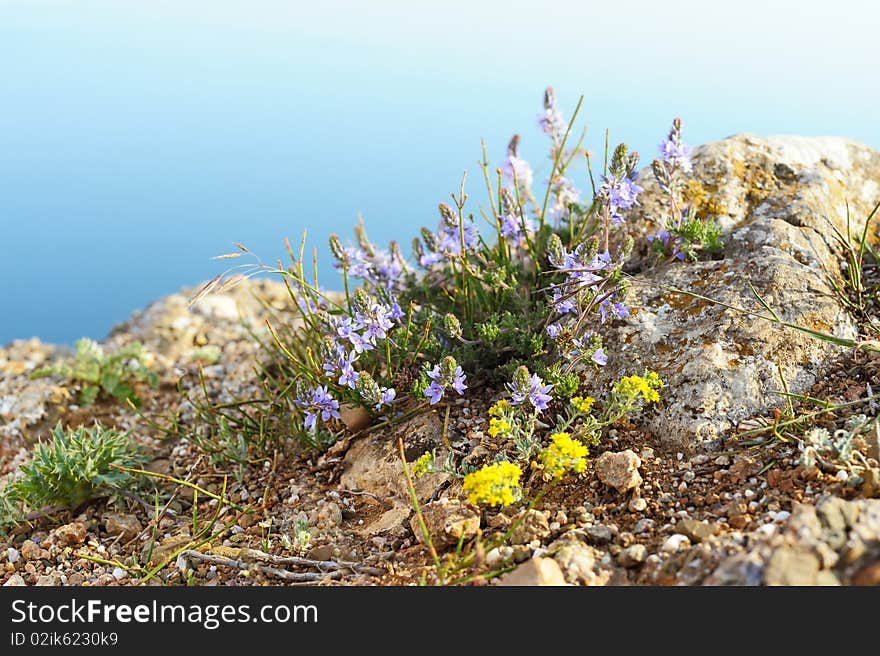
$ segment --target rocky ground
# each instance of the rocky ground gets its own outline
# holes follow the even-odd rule
[[[880,355],[868,350],[834,346],[726,309],[659,291],[647,283],[663,277],[669,286],[692,289],[739,307],[756,305],[739,281],[749,279],[787,320],[846,337],[868,336],[877,308],[857,317],[836,301],[821,274],[836,265],[839,251],[820,224],[826,218],[839,223],[842,198],[861,212],[878,193],[880,154],[841,140],[766,140],[738,137],[699,149],[695,160],[706,209],[726,222],[729,244],[723,260],[636,274],[637,312],[606,335],[613,354],[606,376],[653,366],[668,383],[660,406],[614,428],[591,456],[587,472],[556,487],[523,518],[518,507],[482,512],[464,502],[459,482],[439,473],[418,480],[416,488],[434,544],[448,555],[462,536],[486,543],[522,518],[507,544],[479,552],[472,582],[484,584],[675,585],[867,585],[880,584],[880,449],[877,427],[858,438],[855,445],[869,466],[861,477],[848,476],[832,463],[802,464],[797,433],[782,430],[778,439],[741,433],[779,419],[788,405],[778,394],[780,371],[794,392],[849,406],[811,419],[810,424],[837,429],[852,415],[878,416],[872,394],[880,389]],[[441,410],[427,410],[400,424],[364,432],[319,453],[283,443],[243,466],[214,464],[190,439],[166,437],[157,427],[178,416],[181,436],[197,431],[197,412],[186,396],[198,394],[200,363],[212,402],[259,397],[259,348],[244,324],[261,335],[266,306],[285,313],[286,293],[280,284],[259,280],[205,298],[189,308],[187,291],[161,299],[114,330],[107,341],[110,348],[138,339],[154,354],[160,389],[141,391],[143,417],[105,399],[89,409],[78,408],[74,391],[59,378],[29,379],[29,373],[66,352],[33,339],[0,348],[0,475],[11,475],[58,420],[70,425],[101,423],[129,430],[151,455],[149,469],[222,493],[246,513],[200,498],[198,527],[215,515],[216,536],[194,537],[192,489],[164,483],[158,510],[149,491],[119,500],[99,499],[73,511],[35,516],[0,545],[2,585],[263,584],[413,584],[436,581],[436,572],[413,517],[397,449],[401,437],[410,463],[427,450],[466,452],[467,462],[484,463],[500,448],[486,434],[493,393],[484,389],[451,403],[448,421]],[[519,566],[498,576],[485,575],[511,562]]]

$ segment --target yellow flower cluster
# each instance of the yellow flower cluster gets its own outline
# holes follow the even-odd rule
[[[498,436],[507,434],[511,429],[511,425],[505,419],[492,418],[490,421],[490,425],[488,429],[488,434],[494,438]]]
[[[641,396],[646,403],[658,402],[660,398],[658,390],[664,385],[658,374],[654,372],[646,372],[645,376],[634,375],[625,377],[620,380],[615,387],[616,391],[622,395],[634,399]]]
[[[583,473],[587,467],[585,458],[589,453],[588,447],[576,439],[572,439],[569,433],[555,433],[550,436],[551,444],[541,451],[538,457],[547,479],[560,480],[566,472]]]
[[[493,506],[503,506],[512,504],[522,496],[519,482],[522,472],[519,466],[513,463],[503,461],[484,466],[480,469],[465,476],[463,483],[463,489],[469,493],[469,502],[476,505],[481,504]]]
[[[586,397],[576,396],[571,398],[571,403],[576,410],[585,414],[590,412],[595,402],[595,398],[588,396]]]
[[[503,399],[496,402],[488,411],[489,417],[500,417],[511,409],[510,403],[507,400]]]
[[[430,452],[427,451],[415,461],[412,466],[412,473],[416,478],[420,478],[427,473],[434,461],[434,455]]]

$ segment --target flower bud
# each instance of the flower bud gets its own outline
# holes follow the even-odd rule
[[[449,227],[456,228],[458,227],[458,217],[449,205],[442,201],[439,205],[440,214],[443,220]]]
[[[427,249],[433,253],[439,251],[439,243],[435,234],[425,227],[421,228],[421,235]]]
[[[447,313],[444,318],[444,326],[447,333],[454,339],[460,339],[462,336],[462,330],[461,325],[457,317],[451,313]]]
[[[560,238],[557,234],[553,233],[549,236],[547,248],[549,261],[556,266],[562,266],[565,259],[565,249]]]
[[[369,404],[373,405],[380,402],[381,398],[381,390],[376,382],[368,372],[360,372],[356,385],[356,391],[360,394],[361,398]]]
[[[458,364],[454,357],[450,356],[445,356],[440,363],[440,370],[444,380],[447,381],[453,381]]]
[[[341,263],[347,262],[347,257],[343,246],[339,238],[336,234],[331,234],[329,238],[329,245],[331,252],[336,259]]]

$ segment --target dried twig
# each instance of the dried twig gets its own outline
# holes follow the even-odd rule
[[[339,561],[322,561],[298,557],[283,557],[248,548],[223,548],[221,553],[206,554],[192,550],[181,552],[183,556],[219,565],[245,570],[256,570],[288,581],[311,582],[341,578],[348,572],[359,574],[376,575],[385,574],[381,569],[360,566],[354,563]],[[260,563],[268,563],[272,565],[308,567],[320,570],[317,572],[294,572],[276,567],[269,567]]]

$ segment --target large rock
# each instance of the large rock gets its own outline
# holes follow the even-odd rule
[[[694,263],[677,262],[639,271],[634,278],[631,315],[605,337],[611,357],[598,382],[606,386],[618,377],[647,368],[656,370],[666,382],[658,412],[652,413],[648,425],[663,442],[678,447],[719,437],[742,420],[779,404],[780,373],[793,393],[808,390],[840,347],[730,308],[739,308],[766,315],[747,285],[751,284],[783,321],[846,338],[856,337],[855,321],[837,301],[825,278],[827,272],[838,273],[840,250],[830,225],[845,234],[848,202],[852,232],[859,235],[868,212],[880,198],[880,153],[860,144],[838,138],[764,137],[742,135],[696,148],[690,196],[699,216],[714,218],[725,231],[723,259]],[[640,174],[639,183],[646,189],[627,224],[639,243],[660,228],[663,198],[648,168]],[[671,291],[670,287],[696,293],[718,303]]]
[[[344,458],[340,483],[343,488],[370,493],[383,500],[400,500],[409,505],[410,499],[401,462],[397,437],[403,437],[406,459],[410,465],[427,451],[437,450],[441,462],[445,453],[442,442],[442,422],[434,411],[417,415],[389,431],[374,431],[352,442]],[[427,474],[413,481],[419,501],[423,503],[430,499],[439,486],[451,478],[445,474]]]

